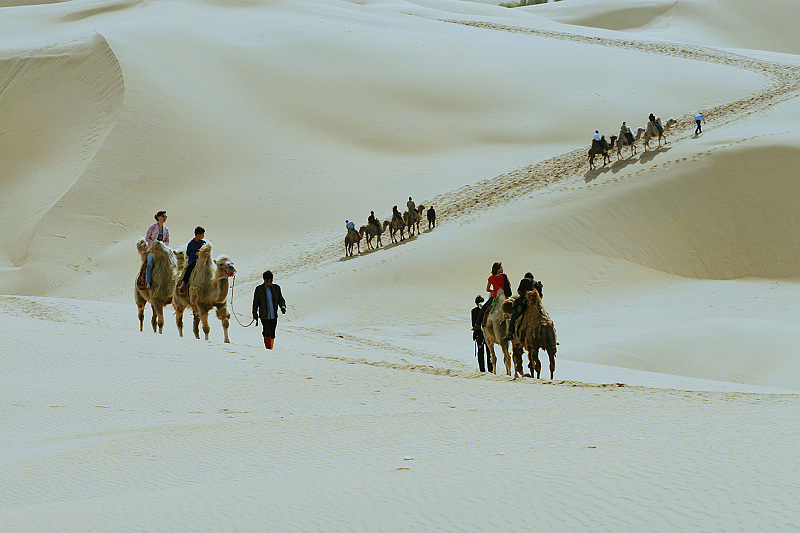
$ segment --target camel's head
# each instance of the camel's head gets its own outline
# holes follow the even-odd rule
[[[666,122],[664,126],[665,129],[669,129],[672,126],[677,124],[677,120],[671,117],[666,121]]]
[[[148,252],[148,247],[146,241],[142,238],[136,243],[137,251],[140,255],[140,256],[144,255],[145,257]]]
[[[179,270],[181,270],[185,267],[187,258],[185,250],[175,251],[173,249],[173,253],[176,259],[177,265]]]
[[[510,298],[505,300],[504,300],[501,305],[501,309],[505,314],[510,315],[513,313],[513,308],[514,298]]]
[[[218,259],[214,261],[217,266],[218,271],[222,272],[229,277],[233,276],[236,272],[234,264],[228,257],[223,256]]]

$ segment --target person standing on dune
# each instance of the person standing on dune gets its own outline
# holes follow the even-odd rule
[[[704,123],[706,122],[702,113],[698,111],[698,113],[695,117],[696,126],[695,135],[702,133],[701,122]]]

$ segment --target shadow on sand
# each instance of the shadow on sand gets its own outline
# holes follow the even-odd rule
[[[421,234],[433,231],[433,229],[424,229],[412,237],[406,236],[404,240],[399,240],[394,243],[383,244],[382,246],[371,249],[363,249],[351,256],[344,256],[339,259],[340,262],[348,261],[360,257],[380,251],[391,249],[407,242],[416,240]],[[382,242],[384,238],[390,239],[388,232],[386,232],[382,237]],[[362,245],[366,246],[365,240]]]
[[[643,152],[640,156],[639,161],[641,163],[647,163],[651,161],[658,155],[665,152],[670,150],[672,146],[668,146],[664,146],[648,150],[647,152]]]

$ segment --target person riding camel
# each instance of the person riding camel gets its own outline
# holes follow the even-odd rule
[[[627,125],[624,120],[620,129],[620,139],[627,139],[627,144],[634,145],[635,139],[631,130]]]
[[[412,199],[412,197],[409,197],[407,204],[407,208],[409,212],[416,211],[416,207],[415,203]]]
[[[376,227],[378,234],[382,234],[382,228],[380,223],[377,219],[374,214],[374,211],[370,211],[372,212],[368,218],[368,224],[371,224]]]
[[[653,123],[658,130],[660,135],[663,135],[663,127],[658,121],[653,113],[651,113],[648,118],[651,123]]]
[[[483,314],[481,318],[481,324],[485,326],[488,311],[497,298],[501,291],[507,298],[511,296],[511,287],[510,282],[507,276],[503,271],[502,262],[495,262],[492,267],[492,275],[488,278],[487,283],[486,291],[490,293],[490,297],[483,307]]]
[[[355,228],[355,223],[351,221],[347,220],[346,221],[346,226],[348,234],[352,232],[355,237],[359,242],[360,240],[360,236],[358,232]]]
[[[527,309],[527,301],[526,294],[532,290],[536,290],[542,297],[542,283],[535,280],[532,273],[528,272],[520,282],[517,291],[519,295],[514,301],[512,308],[513,311],[510,320],[508,332],[502,340],[507,341],[512,340],[515,330],[516,321],[522,316]]]
[[[403,226],[405,226],[401,213],[399,211],[397,206],[395,204],[392,209],[392,221],[396,220],[395,219],[399,221],[399,223]]]

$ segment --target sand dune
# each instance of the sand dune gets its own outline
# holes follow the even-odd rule
[[[572,0],[508,10],[486,1],[139,1],[0,2],[0,304],[0,363],[3,367],[0,448],[0,521],[3,531],[252,530],[484,530],[524,529],[637,530],[656,527],[681,530],[792,529],[798,521],[796,460],[800,274],[796,169],[800,161],[800,70],[793,30],[800,14],[784,2],[732,0]],[[230,344],[223,344],[220,322],[212,317],[210,342],[179,336],[169,311],[163,336],[140,331],[131,294],[139,266],[134,245],[159,209],[167,209],[173,249],[184,247],[196,225],[204,225],[217,253],[231,256],[238,269],[228,307],[247,325],[253,290],[265,268],[272,268],[288,302],[273,352],[264,351],[259,329],[232,324]],[[491,264],[500,259],[514,284],[529,269],[544,282],[544,304],[555,322],[560,341],[555,380],[514,379],[477,372],[467,319],[475,295],[483,292]],[[409,197],[438,211],[437,227],[400,243],[344,258],[344,219],[364,223],[371,209],[382,219]],[[677,119],[666,144],[589,171],[586,155],[592,131],[617,135],[622,120],[641,127],[650,112]],[[698,110],[708,118],[702,135],[693,135]]]

